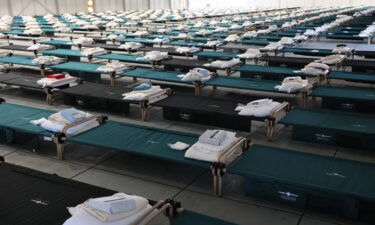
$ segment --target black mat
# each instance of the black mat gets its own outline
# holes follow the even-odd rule
[[[28,46],[29,47],[31,46],[19,45],[2,45],[4,46],[0,46],[0,49],[8,50],[21,51],[33,51],[31,50],[27,50]]]

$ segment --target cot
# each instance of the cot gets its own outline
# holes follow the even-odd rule
[[[194,55],[198,57],[196,58],[199,60],[209,61],[216,60],[222,58],[238,58],[237,54],[228,52],[209,51],[203,51],[202,52],[194,53]]]
[[[5,162],[4,158],[0,156],[0,173],[2,178],[0,182],[2,189],[1,197],[4,197],[0,204],[2,223],[24,225],[62,225],[70,216],[67,207],[73,207],[85,201],[90,198],[94,198],[113,195],[115,191],[87,184],[58,176],[55,174],[49,174]],[[164,215],[170,219],[172,225],[189,225],[193,224],[202,225],[235,225],[235,224],[187,210],[181,209],[181,203],[173,199],[165,199],[167,200],[157,202],[149,199],[150,204],[164,212],[169,212]],[[10,198],[5,198],[5,196],[13,196]]]
[[[37,84],[37,82],[40,78],[40,76],[33,76],[29,74],[17,72],[8,72],[10,73],[2,74],[0,76],[0,83],[8,85],[12,85],[17,86],[24,88],[30,89],[39,90],[43,91],[46,95],[46,103],[50,105],[53,103],[53,98],[55,94],[58,90],[66,88],[70,86],[70,84],[67,84],[62,86],[58,86],[59,82],[55,82],[50,86],[42,87]],[[78,79],[74,78],[70,79],[72,80],[76,80],[78,83]],[[65,79],[64,82],[66,81]]]
[[[91,62],[95,56],[91,55],[88,55],[86,56],[81,53],[82,52],[78,50],[64,49],[53,49],[55,50],[51,50],[41,51],[41,54],[49,56],[55,56],[68,59],[66,60],[69,61],[74,61],[78,62],[81,61],[81,57],[83,57],[87,58],[89,62]]]
[[[167,89],[165,94],[155,97],[150,95],[147,99],[140,101],[131,101],[123,99],[123,94],[132,91],[132,88],[118,87],[112,87],[104,84],[100,84],[88,82],[72,87],[59,90],[58,92],[63,94],[64,104],[89,108],[100,109],[104,109],[116,113],[120,113],[126,115],[129,113],[129,105],[132,104],[139,105],[142,120],[149,120],[149,108],[150,104],[158,101],[163,99],[167,97],[171,94],[171,90]]]
[[[39,43],[41,44],[52,45],[56,47],[58,49],[71,49],[71,47],[75,45],[74,44],[72,41],[58,40],[50,39],[52,40],[46,41],[40,41]]]
[[[223,99],[208,97],[202,97],[182,95],[173,95],[160,101],[151,104],[154,106],[163,107],[163,115],[164,119],[178,121],[186,121],[196,123],[216,126],[234,130],[240,130],[248,132],[251,131],[251,125],[252,121],[260,121],[265,122],[267,132],[266,133],[266,137],[269,141],[273,140],[274,134],[276,131],[278,120],[285,116],[289,109],[289,105],[287,102],[283,102],[280,106],[274,109],[269,116],[265,117],[243,116],[239,115],[234,109],[237,107],[238,103],[246,104],[247,102],[235,100]]]
[[[22,56],[12,56],[8,57],[0,58],[0,63],[7,63],[13,65],[13,64],[27,66],[33,67],[37,67],[40,69],[41,75],[42,76],[46,75],[45,74],[46,65],[42,64],[36,64],[32,62],[34,58],[30,57]]]
[[[244,156],[237,161],[232,167],[228,169],[228,173],[245,176],[245,186],[247,194],[254,197],[269,199],[291,205],[297,207],[317,211],[322,211],[358,220],[363,220],[372,224],[375,220],[374,214],[375,204],[374,182],[368,178],[375,168],[374,164],[328,156],[319,155],[291,150],[260,145],[253,145]]]
[[[375,150],[375,116],[366,114],[352,113],[326,110],[301,109],[297,108],[292,110],[283,118],[279,122],[279,123],[293,126],[292,133],[292,138],[297,140],[349,147],[353,148],[371,150]]]
[[[322,98],[321,108],[326,109],[342,110],[347,111],[363,113],[375,113],[375,90],[368,88],[346,87],[321,86],[314,88],[310,95],[310,96],[314,97],[318,97]]]
[[[281,67],[266,66],[254,65],[247,64],[242,66],[234,69],[236,70],[234,71],[239,71],[240,73],[240,77],[245,78],[254,78],[258,79],[275,80],[282,80],[286,77],[291,76],[297,76],[315,78],[319,78],[319,80],[323,80],[325,76],[324,75],[318,76],[309,74],[299,73],[295,73],[294,71],[300,70],[295,68]]]

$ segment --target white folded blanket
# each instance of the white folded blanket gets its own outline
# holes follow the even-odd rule
[[[82,55],[87,56],[97,56],[107,54],[107,51],[103,48],[98,47],[95,47],[91,48],[82,48],[81,53]]]
[[[302,69],[301,70],[293,71],[296,73],[302,73],[312,75],[327,75],[329,71],[330,67],[328,65],[321,63],[311,62]]]
[[[205,64],[205,66],[209,66],[221,68],[230,68],[236,65],[240,62],[240,59],[236,58],[232,58],[234,59],[227,61],[221,60],[217,60],[207,64]]]
[[[200,81],[205,82],[211,79],[211,76],[209,71],[205,69],[199,68],[195,68],[191,70],[186,74],[178,75],[178,77],[180,77],[182,81]]]
[[[192,38],[192,35],[191,35],[187,33],[181,33],[177,35],[177,38],[181,38],[188,39]]]
[[[110,72],[117,72],[115,73],[121,72],[127,69],[129,68],[127,67],[125,63],[117,62],[111,62],[113,63],[108,63],[105,65],[98,67],[97,70],[100,71],[107,73]]]
[[[55,113],[48,117],[48,119],[42,118],[38,120],[34,120],[30,121],[31,123],[35,125],[39,125],[43,128],[49,131],[57,133],[62,132],[63,130],[70,122],[61,116],[59,112]],[[71,128],[69,128],[66,132],[67,135],[72,135],[83,130],[89,129],[95,127],[97,124],[97,120],[93,119],[80,124]],[[86,118],[90,116],[92,115],[88,113],[86,113],[86,114]]]
[[[224,40],[228,42],[237,42],[241,41],[241,36],[240,38],[237,34],[233,34],[228,36],[224,39]]]
[[[134,91],[127,93],[123,94],[124,98],[123,99],[131,101],[137,101],[150,100],[154,98],[156,98],[166,93],[166,90],[165,90],[159,87],[161,86],[152,86],[150,89],[138,91]]]
[[[73,77],[66,73],[65,78],[60,79],[52,78],[43,78],[37,81],[37,84],[42,87],[59,87],[68,84],[73,83],[77,81],[77,78]]]
[[[269,51],[281,50],[284,46],[280,43],[278,42],[274,42],[276,43],[272,43],[268,45],[263,48],[261,48],[262,50]]]
[[[278,85],[274,87],[280,91],[283,91],[289,93],[294,92],[300,90],[304,88],[309,84],[307,79],[305,80],[304,81],[301,77],[297,76],[297,77],[285,77],[281,85]]]
[[[74,44],[76,45],[80,44],[82,45],[87,44],[91,44],[93,43],[93,39],[91,38],[83,37],[79,37],[81,38],[78,38],[74,40],[73,41]]]
[[[247,49],[245,53],[237,55],[239,56],[237,57],[249,59],[255,58],[259,58],[262,54],[259,50],[260,49]]]
[[[186,151],[185,156],[187,158],[199,160],[203,161],[216,162],[218,161],[220,157],[226,149],[227,149],[238,139],[235,137],[236,133],[226,131],[226,137],[222,144],[218,146],[209,144],[203,143],[198,142],[193,145]]]
[[[32,45],[26,49],[29,50],[45,50],[52,49],[55,47],[51,45],[39,44],[40,43]]]
[[[137,60],[152,61],[158,61],[163,59],[168,58],[168,52],[152,51],[148,52],[147,52],[145,56],[138,58],[137,59]]]
[[[245,105],[240,104],[239,103],[235,110],[236,112],[237,110],[239,115],[248,116],[261,117],[265,117],[270,116],[271,113],[274,108],[278,107],[281,103],[277,102],[275,102],[271,99],[262,99],[260,100],[252,101]]]
[[[318,60],[315,61],[318,62],[319,62],[330,65],[335,64],[341,63],[345,58],[345,56],[343,55],[329,55],[331,56],[327,56],[322,58]]]
[[[132,34],[135,36],[144,36],[150,34],[146,31],[137,31]]]
[[[85,208],[83,204],[81,204],[73,208],[69,208],[69,212],[73,215],[69,219],[65,221],[63,225],[129,225],[133,224],[136,220],[149,210],[152,208],[149,204],[143,209],[139,211],[131,216],[121,219],[108,222],[104,222],[91,215]]]
[[[154,43],[162,44],[170,42],[171,41],[167,38],[156,38],[152,40]]]
[[[120,48],[125,49],[136,50],[143,47],[144,45],[140,43],[136,42],[127,42],[124,44],[120,45],[119,49]]]
[[[290,45],[294,44],[294,39],[289,37],[282,37],[280,41],[279,42],[280,44],[285,45]]]
[[[205,44],[205,46],[213,47],[214,46],[218,46],[224,43],[221,43],[223,42],[216,40],[212,40],[214,41],[207,41]]]
[[[58,64],[63,62],[63,59],[55,56],[41,56],[32,60],[32,63],[42,65],[53,65]]]
[[[183,53],[194,53],[200,51],[200,49],[195,47],[177,47],[176,49],[176,53],[177,52],[182,54]]]
[[[5,71],[11,68],[11,65],[9,64],[0,64],[0,71]]]
[[[11,52],[12,51],[6,50],[0,50],[0,58],[7,57],[8,57]]]
[[[121,35],[111,34],[103,38],[103,40],[117,40],[125,38],[125,36]]]
[[[258,35],[256,31],[249,31],[245,33],[242,35],[242,37],[247,38],[254,38],[258,36],[256,35]]]
[[[344,54],[355,52],[353,51],[356,49],[348,47],[344,46],[339,46],[335,48],[331,51],[334,53],[341,54],[345,53]]]

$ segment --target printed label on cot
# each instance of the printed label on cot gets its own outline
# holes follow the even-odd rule
[[[341,108],[343,109],[347,109],[351,110],[354,109],[355,105],[350,103],[341,103]]]
[[[323,134],[316,133],[314,134],[316,138],[316,140],[323,141],[331,141],[329,140],[333,137],[332,136]]]
[[[279,195],[280,193],[280,198],[287,201],[291,201],[294,202],[298,200],[296,199],[300,196],[299,195],[291,193],[292,192],[288,192],[278,191]]]

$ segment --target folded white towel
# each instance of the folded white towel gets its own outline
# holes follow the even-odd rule
[[[169,147],[175,150],[181,150],[179,151],[187,149],[190,145],[187,144],[179,141],[173,144],[169,144],[171,143],[168,144]]]

